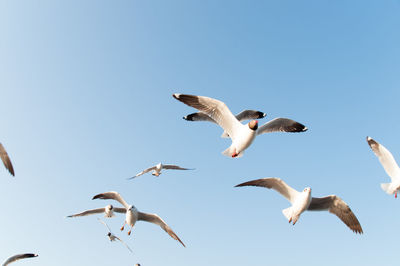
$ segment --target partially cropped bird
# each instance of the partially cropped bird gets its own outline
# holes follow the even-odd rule
[[[287,199],[292,205],[291,207],[287,208],[282,211],[285,217],[294,225],[299,219],[301,214],[305,211],[319,211],[326,210],[334,214],[346,224],[353,232],[362,234],[363,232],[362,228],[358,220],[347,204],[342,199],[335,195],[332,195],[321,198],[311,197],[311,188],[307,187],[301,192],[298,191],[292,188],[279,178],[263,178],[260,179],[249,181],[235,186],[237,187],[248,186],[254,186],[263,187],[275,190]]]
[[[3,145],[0,142],[0,157],[3,163],[6,168],[10,173],[11,175],[15,176],[15,174],[14,169],[8,154],[5,149]]]
[[[109,231],[107,235],[108,236],[110,241],[112,242],[117,240],[121,242],[122,244],[126,246],[127,249],[131,252],[133,252],[129,246],[123,241],[118,237],[114,235],[109,227],[106,222],[105,222],[98,218],[98,219],[108,230]]]
[[[110,199],[115,200],[121,203],[125,207],[126,211],[126,217],[123,225],[120,230],[123,231],[126,223],[128,225],[132,228],[127,232],[129,236],[133,227],[137,221],[145,221],[159,225],[162,229],[168,233],[171,237],[178,241],[184,246],[186,245],[182,242],[179,238],[167,224],[156,214],[149,214],[138,211],[136,207],[127,203],[118,192],[112,191],[103,193],[94,196],[93,199]]]
[[[223,152],[224,155],[234,157],[241,157],[246,149],[251,145],[257,135],[265,133],[277,131],[294,132],[303,132],[307,130],[307,127],[295,121],[284,118],[277,118],[265,124],[259,128],[257,120],[252,120],[246,125],[242,124],[231,112],[224,102],[209,97],[181,94],[175,93],[173,97],[189,106],[193,107],[206,114],[216,122],[220,126],[224,129],[231,139],[233,144]]]
[[[21,254],[15,255],[7,259],[2,265],[3,266],[5,266],[16,261],[23,259],[36,257],[38,256],[37,254],[29,253],[24,253],[26,254]]]
[[[385,147],[369,137],[367,137],[367,141],[369,145],[374,153],[378,158],[384,169],[391,179],[391,183],[381,183],[381,187],[386,193],[390,195],[395,194],[395,198],[397,198],[397,194],[400,189],[400,169],[393,156],[390,151],[385,148]]]

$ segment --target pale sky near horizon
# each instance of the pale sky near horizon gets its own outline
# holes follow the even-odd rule
[[[400,161],[399,124],[400,72],[400,2],[395,0],[375,1],[225,1],[199,0],[97,1],[1,0],[0,5],[0,103],[1,123],[0,140],[10,155],[17,176],[11,177],[1,164],[0,171],[0,192],[2,196],[0,262],[15,254],[27,252],[39,253],[39,257],[15,263],[22,265],[60,266],[81,265],[107,266],[112,265],[173,266],[228,265],[276,266],[397,265],[398,228],[400,200],[386,194],[379,187],[390,180],[365,140],[369,135],[390,150],[396,159]],[[241,159],[231,159],[220,154],[231,144],[229,140],[219,138],[223,130],[212,123],[183,121],[182,117],[196,111],[172,98],[173,92],[208,96],[224,101],[234,114],[246,109],[260,110],[268,114],[259,124],[277,117],[288,117],[304,124],[310,129],[303,133],[273,133],[259,136]],[[281,211],[290,205],[278,192],[253,187],[233,188],[239,183],[263,177],[280,177],[298,191],[310,185],[314,197],[337,194],[350,206],[362,225],[365,234],[357,236],[335,216],[326,212],[305,212],[295,226],[289,225]],[[92,216],[70,219],[64,217],[88,209],[102,207],[116,202],[90,199],[97,193],[116,190],[129,202],[143,212],[158,213],[188,247],[183,247],[157,226],[142,222],[137,223],[131,236],[119,231],[124,215],[103,221],[134,250],[132,255],[123,245],[108,241],[105,227]],[[192,171],[165,171],[158,179],[148,174],[134,180],[125,179],[158,162],[169,163],[196,169]]]

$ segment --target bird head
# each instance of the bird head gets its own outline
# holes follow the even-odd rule
[[[304,188],[303,192],[310,193],[311,193],[311,188],[309,187],[305,187],[307,188]]]
[[[255,131],[256,130],[258,129],[258,122],[257,120],[253,120],[249,122],[248,125],[250,129]]]

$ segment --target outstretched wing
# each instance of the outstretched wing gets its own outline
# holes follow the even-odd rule
[[[115,200],[119,202],[127,209],[129,209],[130,206],[127,203],[118,192],[112,191],[108,192],[107,192],[96,195],[92,198],[92,200],[97,199],[111,199]]]
[[[228,133],[230,137],[234,139],[236,137],[237,131],[242,125],[231,112],[224,102],[212,98],[201,96],[190,95],[182,94],[173,94],[174,98],[190,106],[195,108],[211,117],[219,125]]]
[[[99,209],[95,209],[84,211],[80,213],[75,214],[67,216],[68,218],[84,216],[95,214],[103,213],[106,210],[103,208],[97,208]]]
[[[3,163],[6,168],[10,173],[11,175],[15,176],[14,170],[10,159],[5,149],[1,143],[0,144],[0,157]]]
[[[265,117],[266,115],[267,114],[260,111],[252,110],[245,110],[236,115],[237,120],[241,121],[257,119],[261,119]]]
[[[205,121],[212,122],[217,124],[216,121],[206,114],[202,112],[196,112],[198,113],[193,113],[188,115],[182,118],[188,121]]]
[[[135,175],[134,177],[129,178],[127,179],[132,179],[136,177],[140,176],[148,172],[156,169],[156,166],[155,166],[148,168]]]
[[[99,222],[100,222],[107,227],[108,230],[111,234],[111,230],[107,223],[102,220],[99,218],[97,218]]]
[[[182,167],[175,165],[162,165],[162,168],[165,169],[181,170],[193,170],[195,169],[183,168]]]
[[[119,238],[119,237],[115,236],[114,237],[127,247],[128,251],[129,250],[132,254],[133,252],[129,246],[123,241]]]
[[[367,141],[369,145],[374,153],[379,159],[379,160],[386,172],[390,177],[392,181],[395,179],[400,178],[400,169],[390,151],[385,148],[385,147],[369,137],[367,137]]]
[[[37,254],[29,253],[24,253],[26,254],[21,254],[13,256],[9,258],[4,262],[2,266],[5,266],[11,263],[21,259],[36,257],[38,256]]]
[[[257,134],[259,135],[264,133],[277,132],[302,132],[307,131],[308,128],[306,127],[302,124],[293,120],[285,118],[276,118],[266,123],[257,130]]]
[[[150,222],[158,225],[165,231],[174,239],[178,241],[185,247],[184,243],[180,240],[180,239],[173,231],[158,215],[154,214],[150,214],[139,212],[138,213],[138,220],[140,220]]]
[[[348,205],[339,197],[335,195],[331,195],[326,197],[320,198],[312,198],[311,202],[308,208],[309,211],[319,211],[328,210],[329,212],[334,214],[342,220],[353,232],[362,234],[363,232],[362,228],[358,220]]]
[[[288,200],[292,203],[293,203],[295,198],[301,193],[299,192],[288,185],[282,180],[279,178],[262,178],[264,179],[259,179],[246,182],[243,183],[235,186],[235,187],[250,186],[254,186],[263,187],[275,190],[285,197]]]

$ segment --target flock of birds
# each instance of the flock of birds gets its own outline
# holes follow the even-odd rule
[[[196,108],[199,112],[182,117],[188,121],[208,121],[218,124],[224,131],[221,137],[230,138],[232,143],[222,154],[233,158],[243,156],[244,152],[252,143],[256,136],[264,133],[277,132],[304,132],[308,128],[298,122],[287,118],[276,118],[259,127],[257,119],[265,118],[266,114],[260,111],[246,110],[234,116],[224,102],[209,97],[181,94],[173,94],[174,98],[189,106]],[[256,186],[276,190],[290,202],[291,206],[283,210],[283,214],[293,225],[297,222],[304,211],[321,211],[326,210],[334,214],[354,232],[362,235],[363,231],[357,218],[347,204],[339,196],[331,195],[321,198],[311,197],[311,187],[306,187],[300,192],[291,187],[279,178],[263,178],[239,184],[235,187]],[[177,235],[158,215],[141,212],[133,205],[127,203],[118,192],[112,191],[95,195],[92,199],[115,200],[124,207],[115,207],[110,204],[104,207],[85,211],[67,216],[71,218],[104,213],[104,217],[108,218],[115,217],[114,213],[125,213],[125,220],[120,230],[123,231],[126,225],[130,227],[127,235],[130,235],[133,227],[137,221],[145,221],[158,225],[174,239],[178,241],[185,247],[185,245]],[[389,150],[368,136],[367,142],[391,179],[390,183],[381,184],[382,189],[387,193],[397,197],[397,193],[400,188],[400,169]],[[181,170],[195,170],[174,165],[165,165],[160,163],[142,171],[130,179],[135,178],[151,171],[153,176],[160,176],[162,169]],[[6,169],[15,177],[15,173],[11,161],[3,145],[0,142],[0,156]],[[1,265],[5,266],[21,259],[37,257],[37,254],[27,253],[11,256]],[[126,246],[131,253],[131,248],[117,236],[113,234],[107,223],[98,218],[99,221],[107,227],[108,231],[107,235],[110,241],[119,241]],[[251,120],[246,124],[240,123],[247,120]]]

